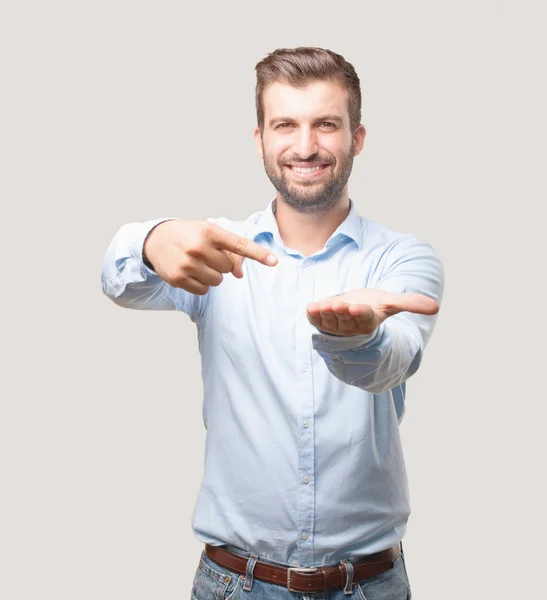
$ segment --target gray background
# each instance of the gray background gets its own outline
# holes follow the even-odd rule
[[[332,48],[353,63],[361,77],[367,141],[351,178],[350,194],[361,214],[394,230],[412,232],[435,247],[446,266],[446,290],[439,320],[419,372],[408,383],[407,414],[401,427],[409,476],[413,511],[404,543],[413,594],[418,600],[539,597],[545,557],[545,446],[543,442],[545,333],[543,243],[546,162],[545,15],[540,2],[458,1],[214,4],[99,0],[92,2],[5,2],[0,10],[2,262],[2,391],[0,425],[0,598],[5,599],[187,599],[202,546],[193,536],[190,521],[202,474],[205,431],[201,418],[201,379],[195,327],[184,314],[122,310],[103,297],[98,276],[106,246],[122,223],[165,216],[242,218],[264,207],[274,194],[254,147],[254,65],[274,48],[310,45]]]

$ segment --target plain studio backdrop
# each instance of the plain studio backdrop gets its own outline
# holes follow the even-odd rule
[[[202,384],[195,326],[184,313],[132,311],[119,308],[103,296],[99,276],[105,250],[121,224],[166,216],[199,219],[224,216],[237,220],[265,207],[274,194],[253,142],[255,64],[274,48],[312,45],[333,49],[355,65],[363,89],[363,122],[369,131],[363,152],[355,162],[349,190],[359,213],[396,231],[410,232],[433,245],[445,265],[446,288],[438,323],[418,373],[407,384],[407,413],[401,425],[413,509],[404,543],[411,586],[416,600],[543,598],[545,550],[545,369],[545,294],[544,241],[546,140],[545,13],[541,2],[475,1],[201,4],[99,0],[92,2],[6,2],[0,11],[2,262],[2,373],[0,435],[0,597],[4,600],[48,598],[57,600],[187,598],[203,545],[192,535],[191,518],[203,471],[205,429],[202,420]]]

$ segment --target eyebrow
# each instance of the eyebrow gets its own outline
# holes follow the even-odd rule
[[[333,121],[338,123],[342,123],[343,119],[337,115],[325,115],[315,119],[314,122]],[[276,117],[269,120],[268,125],[271,126],[277,123],[282,122],[295,122],[295,119],[291,117],[286,117],[280,116],[282,117]]]

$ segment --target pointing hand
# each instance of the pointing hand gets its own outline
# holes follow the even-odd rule
[[[269,266],[277,265],[277,257],[261,246],[251,240],[231,232],[214,223],[196,220],[170,220],[159,224],[151,231],[144,244],[143,253],[153,266],[156,273],[165,281],[174,287],[181,288],[198,295],[205,295],[211,286],[218,286],[223,280],[223,273],[230,273],[239,278],[243,277],[242,263],[245,258],[249,258]]]

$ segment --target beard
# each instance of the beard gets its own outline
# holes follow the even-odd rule
[[[297,157],[279,159],[277,163],[263,149],[265,172],[277,191],[286,203],[297,211],[305,213],[315,213],[327,211],[337,204],[348,181],[352,170],[354,145],[352,141],[349,151],[339,159],[339,169],[338,174],[333,174],[324,182],[308,181],[289,181],[287,169],[285,165],[290,162],[309,163],[318,162],[329,165],[329,169],[336,165],[336,161],[333,156],[322,157],[317,153],[304,160]]]

